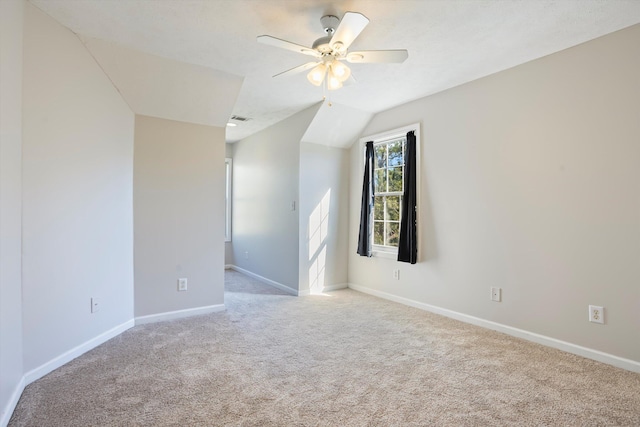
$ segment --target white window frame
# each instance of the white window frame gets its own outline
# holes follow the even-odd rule
[[[362,176],[364,172],[365,152],[365,143],[372,140],[374,145],[390,141],[400,138],[405,137],[409,131],[414,131],[416,139],[416,190],[417,194],[416,209],[418,213],[417,218],[419,227],[420,199],[420,172],[421,168],[420,163],[420,152],[421,140],[420,123],[415,123],[388,131],[375,134],[363,137],[359,139],[360,149],[364,159],[361,165],[361,170],[359,175]],[[383,246],[373,244],[373,221],[370,232],[370,236],[372,255],[385,258],[396,259],[398,251],[397,247]],[[418,232],[418,246],[420,243],[420,237]]]
[[[383,217],[386,217],[387,208],[386,203],[388,197],[400,196],[399,213],[399,217],[397,221],[392,221],[385,218],[381,221],[384,225],[383,239],[387,241],[387,225],[393,222],[398,224],[398,229],[400,224],[402,216],[402,198],[404,194],[404,190],[396,191],[375,192],[375,183],[377,167],[377,159],[375,154],[374,154],[373,181],[374,197],[382,197],[384,201],[383,213]],[[374,153],[376,148],[382,146],[388,147],[393,142],[403,141],[402,153],[403,161],[402,166],[404,171],[404,155],[406,144],[406,133],[403,135],[399,135],[392,138],[382,140],[374,141]],[[372,242],[372,248],[376,251],[397,253],[397,247],[383,244],[382,245]],[[376,222],[380,222],[374,218],[376,211],[374,203],[373,217],[374,215],[373,228],[375,231]],[[384,168],[389,172],[388,157],[388,148],[386,157],[387,163]],[[389,173],[386,173],[387,185],[389,181]],[[404,189],[404,174],[403,172],[402,183]]]
[[[232,158],[225,158],[225,242],[231,242],[232,218]]]

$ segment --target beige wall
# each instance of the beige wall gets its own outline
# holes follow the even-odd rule
[[[419,224],[421,261],[413,266],[379,258],[367,259],[356,255],[360,193],[356,190],[351,193],[349,282],[377,291],[469,315],[640,362],[640,131],[640,48],[640,24],[627,29],[459,87],[377,114],[364,133],[373,134],[419,121],[422,126],[421,182]],[[351,154],[351,187],[361,187],[360,147],[354,143]],[[587,322],[588,304],[605,306],[605,326]],[[491,285],[503,288],[503,303],[488,300]],[[401,268],[400,281],[392,279],[393,268]]]
[[[298,290],[299,225],[298,203],[299,195],[300,141],[320,105],[315,105],[264,130],[234,144],[233,248],[234,262],[236,266],[296,291]],[[290,209],[293,201],[296,205],[296,210]]]
[[[22,294],[23,308],[24,370],[33,380],[32,369],[42,373],[43,365],[50,364],[61,356],[115,328],[132,321],[133,312],[133,226],[132,203],[133,138],[134,116],[119,94],[75,35],[27,2],[25,9],[23,67],[23,244]],[[99,299],[100,311],[92,315],[89,303],[93,296]]]
[[[136,317],[222,305],[224,294],[224,166],[225,151],[224,129],[137,115],[135,129],[134,196],[135,252],[135,313]],[[177,278],[188,278],[188,291],[177,292]]]
[[[299,275],[300,291],[318,292],[331,287],[347,287],[348,240],[349,150],[308,143],[301,143],[300,148],[300,186]]]
[[[19,386],[23,374],[21,274],[21,180],[22,162],[21,158],[22,132],[22,47],[23,25],[23,0],[1,0],[0,5],[0,379],[0,425],[5,425],[18,398]]]

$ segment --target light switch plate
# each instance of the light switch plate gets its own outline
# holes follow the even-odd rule
[[[91,300],[91,313],[96,313],[98,312],[100,308],[98,299],[94,297],[92,297]]]
[[[497,302],[501,302],[501,288],[497,287],[491,287],[491,300]]]

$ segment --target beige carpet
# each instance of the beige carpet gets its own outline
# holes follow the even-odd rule
[[[227,273],[226,312],[135,327],[28,386],[15,411],[9,426],[218,426],[493,426],[539,425],[544,426],[640,426],[640,374],[637,374],[349,290],[332,292],[327,296],[291,297],[233,271]]]

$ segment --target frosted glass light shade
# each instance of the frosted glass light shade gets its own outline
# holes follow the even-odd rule
[[[334,76],[341,82],[345,81],[350,77],[351,72],[348,66],[337,60],[333,60],[330,65],[330,69]]]
[[[309,72],[307,76],[309,82],[316,86],[320,86],[325,78],[326,71],[326,67],[324,63],[320,63]]]
[[[333,71],[330,69],[328,73],[327,80],[327,88],[330,90],[335,90],[340,88],[343,86],[342,82],[338,77],[334,75]]]

